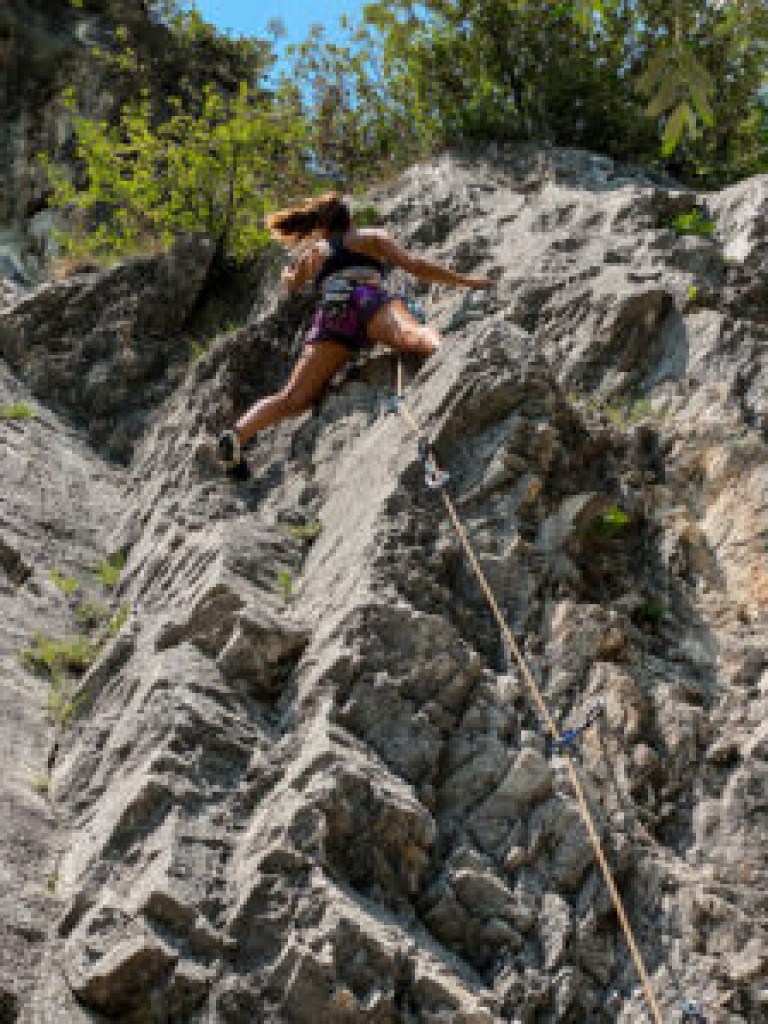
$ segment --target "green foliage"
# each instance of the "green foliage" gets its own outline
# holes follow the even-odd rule
[[[695,301],[698,294],[698,290],[697,286],[693,285],[689,285],[688,292],[688,299],[691,301]]]
[[[122,603],[114,614],[107,605],[99,602],[87,602],[79,607],[76,612],[76,616],[81,627],[86,631],[104,630],[106,637],[113,637],[118,634],[129,617],[130,611],[130,604],[126,602]]]
[[[379,226],[385,223],[384,217],[376,208],[371,205],[366,205],[355,209],[354,214],[355,223],[361,227],[371,226],[372,227]]]
[[[62,677],[57,677],[52,680],[45,701],[45,709],[51,721],[64,732],[68,729],[76,715],[82,703],[82,699],[76,695],[76,690],[75,686]]]
[[[603,539],[612,539],[622,534],[631,521],[630,515],[617,506],[613,505],[607,507],[589,523],[589,532],[595,537]]]
[[[716,226],[714,221],[705,217],[700,210],[694,209],[688,212],[680,214],[675,217],[669,222],[669,226],[679,235],[690,234],[708,237],[713,234]]]
[[[293,594],[293,580],[291,574],[288,572],[279,572],[277,575],[278,590],[286,603],[290,600]]]
[[[299,540],[315,540],[322,533],[323,525],[320,520],[314,520],[304,524],[281,524],[279,527],[280,532],[289,537]]]
[[[314,25],[308,38],[298,46],[287,46],[286,52],[293,62],[289,73],[281,77],[281,88],[304,110],[308,127],[306,143],[313,167],[323,182],[359,190],[371,182],[385,179],[409,163],[430,153],[434,147],[435,137],[427,99],[409,83],[401,47],[406,45],[405,39],[399,37],[393,41],[377,30],[373,20],[353,27],[344,18],[338,35],[344,42],[329,42],[321,25]]]
[[[51,721],[65,732],[84,700],[76,694],[77,685],[69,680],[68,673],[82,674],[92,664],[98,653],[98,649],[88,637],[81,635],[54,640],[36,632],[31,647],[18,653],[20,662],[28,670],[47,677],[50,682],[45,701],[45,709]]]
[[[0,407],[0,419],[15,420],[29,420],[34,418],[34,411],[27,403],[19,402],[9,405]]]
[[[667,156],[674,152],[686,134],[692,140],[698,137],[701,125],[711,127],[714,121],[714,116],[710,101],[714,88],[712,78],[704,67],[696,58],[686,42],[680,41],[679,33],[675,41],[658,47],[638,81],[638,89],[647,97],[652,97],[646,109],[647,116],[655,118],[664,117],[664,124],[662,140],[662,154]]]
[[[71,596],[79,590],[80,583],[76,577],[67,577],[56,571],[49,572],[49,578],[54,585],[67,597]]]
[[[622,158],[665,165],[681,176],[716,183],[758,170],[767,163],[768,114],[757,93],[766,76],[768,7],[759,0],[725,0],[718,4],[684,0],[671,4],[642,0],[627,5],[616,0],[579,0],[571,4],[542,0],[488,0],[480,5],[451,0],[379,0],[365,7],[365,24],[344,47],[329,48],[317,34],[305,43],[294,76],[307,88],[316,83],[312,111],[321,150],[335,140],[327,165],[346,180],[356,179],[361,162],[404,163],[424,149],[434,151],[463,139],[545,139],[565,145],[582,145]],[[354,140],[355,159],[344,152],[345,141]]]
[[[628,400],[606,404],[602,407],[603,411],[613,425],[620,428],[625,428],[632,425],[642,419],[655,414],[649,399]]]
[[[68,214],[62,240],[65,259],[107,262],[168,245],[179,233],[200,233],[214,240],[219,259],[248,260],[264,246],[263,214],[289,200],[331,185],[358,192],[409,164],[462,141],[543,140],[605,152],[616,158],[660,166],[697,185],[715,186],[768,168],[768,98],[759,91],[768,74],[768,6],[760,0],[678,0],[672,5],[655,0],[487,1],[469,4],[461,0],[378,0],[367,4],[360,24],[344,19],[332,42],[319,24],[300,45],[286,48],[293,66],[270,84],[266,77],[274,67],[279,25],[267,27],[274,40],[237,38],[220,33],[195,10],[173,0],[151,0],[149,10],[170,28],[168,65],[185,69],[169,81],[124,28],[98,57],[108,69],[117,108],[98,118],[83,114],[70,90],[66,101],[83,173],[73,176],[43,159],[52,190],[52,205]],[[193,357],[206,350],[211,334],[190,341]],[[360,211],[360,223],[378,223],[375,212]]]
[[[164,99],[164,115],[154,108],[148,88],[142,89],[138,98],[125,104],[112,122],[80,114],[73,88],[66,91],[64,100],[77,140],[77,155],[87,174],[87,185],[79,188],[68,171],[42,156],[40,161],[52,189],[51,206],[68,216],[58,241],[65,256],[108,262],[151,248],[168,246],[181,233],[202,234],[215,242],[217,258],[243,261],[253,257],[268,241],[262,218],[283,191],[304,180],[301,158],[304,123],[282,95],[265,102],[260,92],[243,80],[233,95],[226,95],[213,84],[206,84],[196,98],[198,109],[189,109],[178,96]],[[125,50],[129,63],[133,51]]]
[[[98,629],[105,625],[110,620],[111,614],[111,610],[107,605],[97,602],[86,602],[78,607],[75,612],[78,622],[83,629],[88,631]]]
[[[108,633],[110,637],[116,637],[122,628],[125,624],[130,614],[130,606],[128,602],[123,602],[117,612],[110,618],[108,626]]]
[[[119,551],[107,556],[93,568],[93,574],[106,589],[114,589],[118,582],[121,573],[125,565],[126,557],[122,551]]]
[[[46,882],[46,886],[49,893],[54,894],[56,890],[58,883],[59,879],[59,875],[56,870],[47,876]]]
[[[33,637],[32,646],[20,652],[19,657],[21,664],[30,671],[46,676],[55,681],[68,671],[82,673],[93,663],[98,651],[88,637],[80,635],[61,639],[49,638],[38,632]]]

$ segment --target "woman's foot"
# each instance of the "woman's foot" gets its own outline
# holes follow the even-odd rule
[[[242,453],[240,442],[236,432],[232,430],[227,430],[220,435],[218,441],[218,450],[220,459],[228,476],[238,480],[247,480],[250,475],[249,467]]]

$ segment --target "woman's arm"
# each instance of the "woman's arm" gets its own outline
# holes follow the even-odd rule
[[[325,258],[321,247],[322,243],[317,242],[298,255],[292,263],[281,272],[281,282],[289,291],[294,292],[301,288],[307,281],[312,279],[319,271]]]
[[[370,234],[371,243],[370,248],[366,247],[366,251],[378,258],[400,267],[420,280],[426,282],[462,286],[472,288],[491,288],[495,282],[490,278],[480,278],[456,273],[429,260],[414,256],[392,239],[386,231],[378,230]]]

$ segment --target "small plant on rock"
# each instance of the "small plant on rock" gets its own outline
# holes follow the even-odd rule
[[[713,234],[716,226],[714,221],[705,217],[699,209],[693,209],[691,211],[679,214],[669,222],[669,226],[679,235],[684,235],[688,234],[708,237]]]
[[[323,525],[321,521],[314,520],[307,523],[301,524],[281,524],[279,527],[280,532],[285,536],[298,540],[314,540],[322,533]]]
[[[79,607],[76,611],[76,617],[80,625],[83,629],[88,631],[97,629],[103,626],[110,620],[111,612],[109,607],[105,604],[97,602],[86,602]]]
[[[277,575],[278,588],[286,604],[290,600],[293,594],[293,580],[291,574],[288,572],[279,572]]]
[[[106,589],[114,589],[118,582],[121,573],[125,565],[126,559],[124,552],[118,551],[106,557],[94,567],[93,574]]]
[[[590,522],[589,531],[593,536],[603,539],[612,539],[620,535],[631,521],[631,517],[623,510],[617,506],[612,505],[607,507]]]
[[[30,785],[35,792],[42,796],[47,796],[49,792],[51,780],[49,775],[34,775],[30,780]]]
[[[109,621],[108,628],[108,633],[110,637],[116,637],[128,619],[130,612],[130,606],[128,602],[123,602],[118,610]]]
[[[81,635],[57,640],[47,637],[40,633],[35,633],[31,647],[21,652],[19,656],[22,665],[30,671],[47,676],[53,679],[67,671],[80,673],[86,671],[96,657],[97,649],[88,637]]]
[[[54,570],[49,573],[49,580],[67,597],[72,596],[79,588],[80,584],[76,577],[68,577]]]
[[[45,708],[52,721],[65,732],[82,702],[75,694],[75,686],[68,678],[68,672],[82,674],[92,664],[99,650],[87,636],[77,636],[58,640],[46,637],[39,633],[34,636],[32,646],[19,654],[20,663],[30,671],[47,677],[51,683],[45,699]]]
[[[67,730],[83,702],[83,698],[76,695],[74,686],[60,675],[53,679],[45,701],[45,709],[52,722],[58,726],[63,732]]]
[[[658,416],[649,399],[645,398],[634,400],[630,398],[620,399],[602,406],[602,410],[613,426],[619,429],[625,429],[645,418]]]
[[[11,420],[29,420],[34,418],[34,411],[27,403],[19,402],[0,407],[0,419]]]

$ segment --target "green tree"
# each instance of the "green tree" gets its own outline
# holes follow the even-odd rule
[[[570,3],[545,0],[378,0],[366,5],[364,30],[334,53],[317,34],[306,41],[294,72],[316,98],[311,112],[321,149],[335,139],[355,137],[356,123],[366,126],[355,155],[373,163],[383,141],[388,162],[406,162],[413,154],[464,139],[511,139],[544,138],[564,145],[582,145],[614,156],[664,165],[682,177],[715,184],[765,167],[764,115],[757,93],[766,76],[768,7],[759,0],[585,0]],[[352,178],[358,169],[336,141],[336,174],[344,167]]]
[[[136,101],[125,105],[114,122],[79,115],[73,90],[65,97],[77,140],[77,156],[85,171],[86,184],[79,188],[68,171],[45,161],[53,191],[51,204],[66,215],[61,241],[66,253],[113,260],[149,245],[167,245],[180,233],[199,233],[215,241],[217,260],[243,260],[255,254],[267,240],[262,215],[275,204],[280,194],[298,189],[305,180],[302,144],[306,127],[292,106],[290,97],[273,96],[267,104],[244,82],[230,98],[210,84],[201,91],[198,111],[187,112],[178,98],[167,101],[170,115],[156,124],[148,90]]]
[[[432,138],[427,121],[417,113],[417,103],[405,80],[392,74],[387,65],[389,55],[382,38],[376,37],[366,25],[352,27],[342,18],[342,30],[346,30],[346,42],[328,42],[323,25],[313,25],[307,39],[299,45],[287,47],[288,56],[294,58],[290,73],[282,77],[283,89],[292,89],[305,115],[308,126],[308,145],[314,170],[324,180],[345,187],[362,187],[369,181],[429,152]]]

